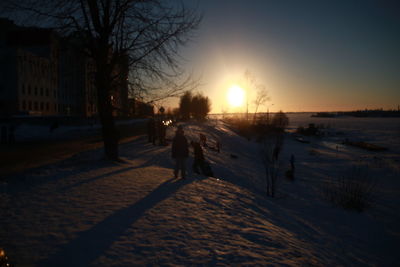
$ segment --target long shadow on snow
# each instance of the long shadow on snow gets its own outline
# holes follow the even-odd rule
[[[142,168],[147,165],[147,163],[134,167],[129,167],[105,173],[102,174],[85,180],[69,185],[66,186],[60,189],[60,193],[63,192],[73,189],[73,188],[81,186],[95,181],[106,177],[111,176],[129,171],[133,170],[134,169]]]
[[[22,172],[11,176],[7,178],[7,192],[12,193],[26,192],[37,186],[40,186],[50,182],[54,182],[66,179],[70,176],[103,168],[112,167],[119,163],[103,159],[100,165],[97,160],[96,164],[89,164],[94,162],[87,161],[85,165],[79,163],[75,165],[71,164],[71,161],[75,159],[76,155],[56,163],[47,164],[42,166],[29,169],[25,170]],[[57,170],[56,175],[52,174],[45,174],[49,170]],[[71,165],[74,168],[70,169]]]
[[[161,184],[147,196],[128,207],[119,210],[88,230],[81,232],[77,238],[60,248],[58,252],[46,259],[36,263],[37,266],[87,266],[101,255],[133,224],[144,215],[144,213],[176,192],[182,187],[191,182],[190,180],[177,180],[173,178]]]
[[[97,158],[81,159],[86,155],[92,153],[103,153],[103,148],[99,148],[97,149],[91,150],[78,153],[67,158],[54,163],[47,164],[37,167],[31,168],[7,177],[6,181],[8,182],[6,190],[7,192],[12,193],[26,192],[37,186],[43,185],[49,182],[54,182],[68,178],[70,176],[92,171],[98,169],[118,166],[120,163],[109,160],[105,158]],[[132,169],[150,166],[152,159],[141,165],[136,167],[131,167],[101,175],[75,184],[76,185],[67,185],[60,190],[67,190],[79,185],[88,183],[95,180],[107,177],[107,176],[128,171]],[[147,150],[145,146],[139,151],[135,151],[133,148],[129,153],[129,157],[136,158],[153,150],[156,149],[152,147]],[[46,175],[47,170],[57,170],[57,175]],[[138,142],[143,143],[144,138],[140,138],[129,143],[137,145]]]

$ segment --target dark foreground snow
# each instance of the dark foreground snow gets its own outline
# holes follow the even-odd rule
[[[103,159],[101,150],[86,152],[57,164],[29,171],[9,179],[15,182],[1,184],[0,194],[1,215],[0,230],[0,243],[16,266],[123,266],[146,265],[291,265],[295,266],[314,265],[324,266],[339,265],[397,265],[400,261],[399,254],[396,249],[400,239],[399,215],[400,191],[399,170],[395,161],[399,151],[391,152],[390,156],[377,163],[375,157],[356,150],[345,150],[337,152],[325,143],[301,144],[287,138],[282,157],[282,170],[288,166],[288,159],[293,152],[296,156],[296,180],[292,183],[281,178],[278,197],[274,199],[263,197],[263,167],[259,158],[259,146],[240,137],[220,121],[205,125],[187,124],[184,129],[190,139],[196,139],[200,132],[207,135],[209,142],[220,139],[222,144],[222,153],[211,150],[205,151],[206,158],[211,162],[216,178],[204,177],[190,173],[187,180],[174,179],[169,147],[151,146],[143,136],[120,147],[123,163],[112,163]],[[363,213],[342,210],[323,200],[321,188],[323,181],[332,175],[340,175],[347,167],[360,162],[360,158],[371,163],[370,172],[380,178],[380,196],[372,208]],[[230,154],[235,154],[237,158],[231,158]],[[174,134],[171,128],[169,138]]]

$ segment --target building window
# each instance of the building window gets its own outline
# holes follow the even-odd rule
[[[38,92],[37,87],[35,87],[34,90],[34,95],[37,96]]]
[[[57,104],[54,104],[54,111],[57,112]]]
[[[25,101],[26,100],[22,101],[22,110],[26,110],[26,102]]]
[[[32,94],[31,93],[31,88],[29,84],[28,86],[28,95]]]
[[[32,103],[30,100],[28,103],[28,109],[31,110],[32,110]]]
[[[46,89],[46,94],[47,98],[49,95],[49,91],[50,90]]]
[[[34,109],[35,111],[38,110],[38,103],[36,102],[34,102]]]
[[[40,88],[40,96],[43,96],[43,88]]]
[[[48,102],[46,104],[46,110],[49,111],[50,110],[50,106]]]
[[[44,104],[42,101],[40,104],[40,110],[43,111],[44,109]]]

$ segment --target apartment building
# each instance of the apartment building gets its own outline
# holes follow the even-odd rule
[[[75,33],[67,37],[60,37],[53,30],[40,28],[18,26],[10,20],[0,18],[0,116],[13,116],[17,115],[34,116],[73,116],[90,117],[98,115],[97,96],[95,84],[95,62],[86,52],[81,34]],[[118,63],[113,72],[114,79],[111,90],[111,99],[114,109],[114,116],[128,116],[128,57],[124,56]]]
[[[0,37],[0,114],[4,116],[15,115],[57,115],[59,109],[58,100],[58,38],[50,29],[30,28],[19,27],[7,20],[1,19],[0,21],[2,33]]]

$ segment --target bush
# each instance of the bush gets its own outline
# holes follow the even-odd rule
[[[191,112],[192,116],[198,120],[204,120],[208,113],[210,112],[211,108],[211,103],[208,97],[204,96],[200,94],[196,94],[198,95],[193,96],[191,103]]]
[[[363,170],[359,168],[353,168],[348,174],[338,178],[333,178],[326,184],[325,189],[325,194],[328,200],[346,209],[355,210],[360,212],[371,206],[373,202],[375,196],[376,188],[376,181],[368,176],[367,170]]]
[[[202,94],[198,93],[198,94],[193,96],[190,91],[185,92],[181,97],[180,100],[179,108],[179,112],[183,120],[187,120],[191,118],[191,116],[199,120],[204,120],[211,109],[211,103],[208,97],[202,95]]]
[[[307,129],[302,126],[298,127],[296,132],[299,134],[310,136],[315,136],[320,134],[319,128],[314,125],[316,124],[310,123]]]

